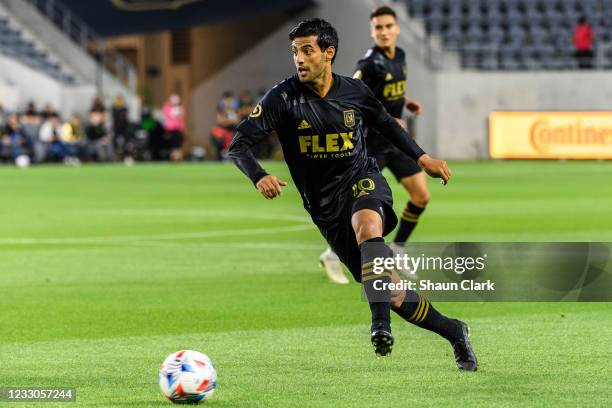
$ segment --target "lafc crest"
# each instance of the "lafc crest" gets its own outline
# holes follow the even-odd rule
[[[355,119],[355,111],[353,110],[347,110],[343,112],[344,116],[344,123],[347,128],[351,128],[355,127],[356,122]]]

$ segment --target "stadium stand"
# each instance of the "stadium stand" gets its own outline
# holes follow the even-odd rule
[[[441,38],[445,48],[460,53],[462,68],[488,70],[519,70],[576,69],[572,39],[572,32],[580,16],[585,16],[596,33],[595,50],[595,68],[604,69],[612,68],[612,1],[608,0],[406,0],[410,16],[423,21],[429,36],[437,36]]]
[[[51,61],[50,57],[46,52],[39,49],[30,40],[26,39],[18,27],[13,26],[7,17],[0,16],[0,52],[4,55],[18,59],[21,62],[34,69],[38,70],[55,79],[61,82],[70,84],[75,82],[74,77],[63,71],[59,64]]]
[[[29,101],[36,101],[40,104],[50,104],[62,117],[68,117],[75,113],[83,116],[87,115],[88,102],[97,95],[102,95],[108,102],[117,95],[123,95],[132,114],[131,121],[139,120],[140,99],[136,91],[136,75],[134,66],[112,50],[108,50],[104,41],[98,34],[59,0],[0,0],[0,81],[1,103],[10,110],[18,111]]]

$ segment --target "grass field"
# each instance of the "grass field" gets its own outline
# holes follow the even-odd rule
[[[156,372],[167,353],[186,348],[202,351],[214,359],[219,375],[219,387],[208,405],[218,407],[593,406],[612,406],[612,303],[438,303],[443,312],[469,321],[480,364],[478,373],[457,373],[449,344],[433,335],[394,319],[395,348],[391,358],[376,359],[368,341],[368,306],[360,301],[358,285],[337,286],[327,283],[316,262],[324,244],[302,208],[296,190],[290,185],[279,200],[265,201],[232,165],[163,165],[60,167],[38,167],[25,170],[1,168],[0,232],[0,386],[60,386],[77,388],[77,403],[64,406],[112,407],[170,406],[160,395]],[[612,162],[497,162],[493,163],[454,163],[452,183],[447,188],[431,181],[432,202],[413,238],[423,241],[612,241]],[[284,164],[270,163],[266,169],[288,179]],[[406,195],[396,187],[397,210],[405,203]]]

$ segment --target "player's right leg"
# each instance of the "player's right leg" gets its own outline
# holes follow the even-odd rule
[[[351,222],[352,214],[357,213],[357,211],[347,209],[346,218],[342,217],[338,222],[331,225],[318,225],[319,229],[332,249],[338,256],[341,261],[349,270],[357,282],[363,283],[367,299],[372,313],[371,340],[377,355],[385,355],[390,353],[393,342],[390,329],[390,296],[380,292],[374,292],[373,287],[376,279],[386,282],[390,282],[389,273],[378,275],[374,274],[372,270],[373,257],[384,257],[389,256],[391,252],[382,240],[379,226],[370,224],[380,224],[380,216],[374,211],[369,212],[370,217],[363,218],[359,216],[355,223],[361,239],[373,238],[366,244],[359,245],[356,238],[356,232]]]
[[[371,341],[378,356],[385,356],[391,352],[394,341],[391,331],[390,316],[390,306],[391,294],[390,290],[385,288],[391,281],[391,272],[386,270],[380,273],[374,270],[374,265],[377,259],[383,259],[392,255],[390,250],[383,241],[383,220],[380,213],[365,205],[352,214],[351,222],[360,251],[361,259],[361,280],[372,314]],[[371,207],[382,209],[378,200],[371,200]]]

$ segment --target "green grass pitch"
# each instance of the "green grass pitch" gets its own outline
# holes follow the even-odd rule
[[[232,165],[163,165],[59,167],[2,168],[0,211],[0,386],[76,387],[77,403],[50,406],[116,407],[170,406],[159,393],[156,371],[167,354],[187,347],[212,356],[219,374],[218,391],[206,405],[218,407],[597,406],[612,406],[612,303],[438,303],[439,310],[469,322],[481,369],[476,373],[458,373],[448,343],[393,317],[396,346],[390,358],[376,359],[368,340],[369,307],[361,301],[358,285],[337,286],[328,283],[316,263],[325,243],[310,222],[291,183],[279,200],[265,201]],[[432,201],[413,237],[419,241],[612,241],[612,162],[490,162],[452,164],[453,180],[446,188],[431,180]],[[282,163],[267,163],[265,168],[290,182],[288,172]],[[407,198],[391,177],[398,211]]]

